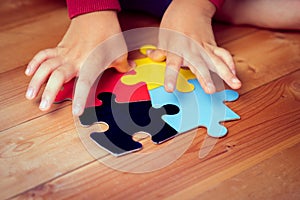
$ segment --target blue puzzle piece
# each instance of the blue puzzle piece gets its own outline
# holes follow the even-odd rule
[[[221,137],[227,134],[227,128],[219,123],[222,122],[231,120],[240,119],[239,115],[234,112],[224,104],[224,101],[233,101],[237,99],[239,95],[236,91],[230,90],[226,90],[212,94],[206,94],[199,83],[196,79],[193,79],[188,81],[195,86],[195,90],[191,92],[187,93],[183,93],[176,90],[172,93],[166,92],[164,88],[160,87],[149,91],[151,99],[152,105],[155,108],[159,108],[167,104],[172,104],[178,106],[180,110],[179,114],[173,115],[163,115],[163,120],[180,133],[186,132],[200,126],[203,126],[207,128],[208,135],[215,137]]]

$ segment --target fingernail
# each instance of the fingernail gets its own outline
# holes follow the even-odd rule
[[[26,93],[26,98],[28,99],[32,99],[34,96],[34,89],[31,87],[29,87]]]
[[[28,66],[25,72],[26,75],[29,75],[31,70],[29,66]]]
[[[239,79],[235,78],[233,78],[231,79],[232,83],[236,83],[234,84],[240,83]]]
[[[213,84],[211,83],[207,83],[206,87],[207,85],[207,89],[210,93],[214,93],[215,92],[215,88]]]
[[[72,111],[73,115],[78,116],[79,116],[79,115],[81,111],[81,105],[79,104],[74,104],[73,107]]]
[[[174,85],[171,83],[167,83],[166,87],[167,85],[167,90],[171,92],[172,91],[174,90]]]
[[[49,106],[49,102],[48,98],[45,97],[44,99],[43,97],[39,107],[41,110],[44,110],[48,108]]]
[[[147,56],[148,55],[152,53],[153,50],[149,49],[147,50],[146,51]]]
[[[230,71],[235,75],[236,75],[236,71],[233,69]]]

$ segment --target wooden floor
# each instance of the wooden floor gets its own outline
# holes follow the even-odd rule
[[[6,0],[0,3],[0,134],[0,199],[62,199],[66,198],[77,199],[237,199],[300,199],[300,52],[300,34],[296,32],[270,31],[249,27],[240,27],[216,24],[215,29],[216,37],[219,44],[232,52],[237,66],[237,72],[244,85],[239,91],[240,96],[239,100],[228,105],[241,116],[242,120],[224,123],[229,130],[229,135],[218,140],[210,153],[205,158],[199,158],[199,151],[207,132],[203,127],[197,131],[197,135],[190,147],[180,158],[170,165],[160,170],[141,174],[127,173],[114,170],[97,161],[87,152],[78,136],[71,113],[70,102],[54,106],[47,114],[38,110],[38,99],[32,102],[25,99],[25,90],[30,79],[24,75],[25,66],[33,55],[39,50],[55,46],[67,28],[69,21],[63,1],[54,0],[10,1]],[[155,19],[127,14],[122,17],[123,27],[127,29],[142,26],[156,26],[160,23]],[[104,153],[102,158],[108,158],[108,154]],[[128,23],[129,19],[135,23]]]

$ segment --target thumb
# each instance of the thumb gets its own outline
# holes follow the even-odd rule
[[[162,50],[157,49],[153,50],[154,49],[148,49],[146,52],[147,56],[154,61],[158,62],[162,62],[163,61],[166,59],[166,53]]]
[[[119,72],[123,73],[127,72],[133,68],[134,66],[135,68],[135,62],[130,60],[128,62],[127,58],[128,56],[126,55],[128,54],[124,55],[120,57],[115,60],[114,61],[109,67],[113,67],[117,69]]]

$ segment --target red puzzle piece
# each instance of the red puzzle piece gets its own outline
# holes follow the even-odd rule
[[[103,103],[97,98],[98,94],[105,92],[109,92],[116,95],[116,102],[121,103],[135,102],[142,101],[150,101],[150,96],[146,84],[142,82],[134,85],[126,85],[122,83],[120,79],[125,74],[119,72],[114,68],[106,69],[100,78],[100,80],[93,85],[90,92],[87,100],[86,107],[100,106]],[[74,89],[75,79],[73,79],[68,82],[64,84],[62,89],[57,95],[54,103],[59,103],[68,100],[72,100],[73,91]],[[128,74],[134,73],[133,71]],[[96,87],[97,84],[97,89]]]

